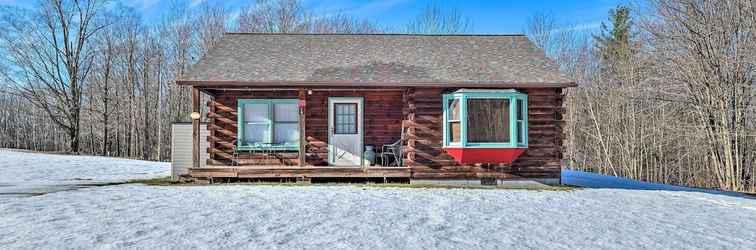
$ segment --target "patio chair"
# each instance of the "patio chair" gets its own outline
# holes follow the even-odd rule
[[[381,152],[381,157],[382,165],[387,166],[394,165],[398,167],[402,166],[402,139],[400,139],[395,142],[391,144],[383,145]],[[394,158],[392,162],[389,162],[390,158]]]
[[[242,161],[243,156],[241,156],[242,153],[246,153],[246,158],[251,161],[248,162],[253,162],[254,156],[258,154],[258,151],[265,153],[265,151],[263,150],[257,150],[259,149],[261,144],[257,143],[254,143],[252,147],[248,147],[244,149],[239,149],[238,145],[241,145],[240,141],[241,140],[238,139],[234,140],[233,151],[233,155],[232,166],[241,166],[240,162]]]

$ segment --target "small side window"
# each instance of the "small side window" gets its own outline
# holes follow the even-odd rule
[[[460,99],[451,99],[449,102],[448,113],[449,111],[448,124],[449,131],[448,134],[449,142],[453,142],[457,143],[460,142],[461,125],[460,124]]]
[[[521,99],[517,99],[516,102],[516,108],[515,106],[516,112],[516,140],[518,144],[524,143],[523,142],[524,134],[523,123],[524,115],[524,111],[523,100]]]

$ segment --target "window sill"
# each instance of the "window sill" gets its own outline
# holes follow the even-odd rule
[[[299,145],[272,145],[270,146],[238,146],[236,150],[237,152],[244,151],[254,151],[258,150],[263,151],[263,150],[274,151],[298,151],[299,149]]]
[[[528,145],[522,144],[512,145],[514,144],[469,144],[464,146],[460,145],[446,145],[442,147],[444,148],[528,148]]]

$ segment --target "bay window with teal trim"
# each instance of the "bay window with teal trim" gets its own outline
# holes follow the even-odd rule
[[[299,150],[299,108],[297,99],[240,99],[237,101],[238,121],[238,130],[237,150],[267,149],[272,150]]]
[[[444,119],[443,130],[444,147],[463,148],[526,148],[528,144],[527,135],[528,131],[527,110],[527,94],[511,89],[492,90],[488,89],[461,89],[452,93],[443,95],[443,115]]]

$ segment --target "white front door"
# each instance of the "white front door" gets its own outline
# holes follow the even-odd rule
[[[329,144],[329,164],[337,166],[360,166],[362,162],[362,157],[363,147],[362,143],[363,133],[363,99],[360,97],[330,97],[328,104]]]

